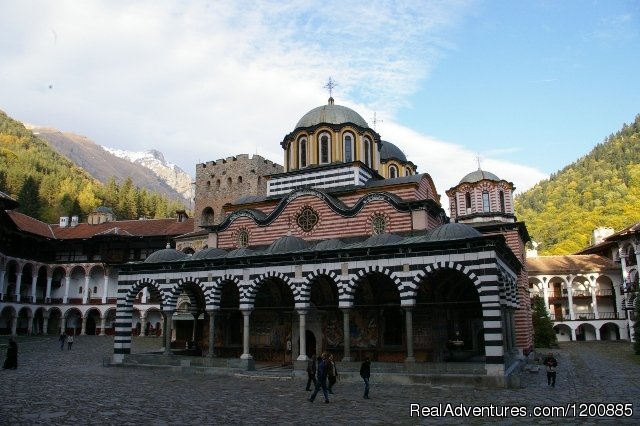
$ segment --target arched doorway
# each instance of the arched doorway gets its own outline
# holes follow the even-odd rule
[[[287,351],[287,343],[291,338],[294,303],[293,295],[291,290],[284,281],[278,278],[270,277],[260,283],[255,298],[254,309],[251,315],[250,338],[250,351],[256,361],[263,361],[275,363],[287,364],[291,362],[291,353]]]
[[[309,330],[306,330],[305,334],[306,342],[306,353],[309,358],[314,357],[312,356],[317,356],[318,353],[316,347],[316,340],[315,336],[313,332]]]

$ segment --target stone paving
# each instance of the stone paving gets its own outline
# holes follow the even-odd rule
[[[626,342],[586,342],[566,343],[554,350],[559,362],[558,382],[555,388],[548,387],[543,369],[536,373],[522,372],[521,389],[476,389],[469,387],[376,384],[375,374],[371,379],[371,399],[363,400],[363,383],[339,381],[327,405],[320,394],[314,403],[308,402],[309,392],[304,391],[305,379],[288,377],[217,375],[161,369],[119,368],[102,366],[111,356],[113,341],[110,337],[78,336],[71,351],[61,351],[55,337],[19,337],[18,370],[0,370],[0,424],[15,425],[46,424],[102,425],[253,424],[432,424],[564,424],[568,422],[583,424],[640,424],[640,406],[636,401],[640,391],[640,357],[632,356],[630,344]],[[411,404],[416,404],[421,411],[440,404],[459,410],[492,405],[496,411],[506,406],[527,408],[527,415],[524,419],[511,416],[489,416],[488,407],[484,416],[440,417],[411,416]],[[606,403],[632,404],[633,418],[577,417],[582,409],[588,415],[607,409]],[[575,407],[576,414],[536,418],[527,416],[535,407],[552,406]],[[135,338],[133,344],[133,352],[160,348],[162,341],[154,338]],[[0,336],[0,352],[3,362],[7,338]]]

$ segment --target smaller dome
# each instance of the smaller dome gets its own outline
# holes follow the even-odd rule
[[[376,246],[380,246],[397,243],[399,241],[404,239],[398,235],[389,233],[383,233],[381,234],[373,235],[363,242],[364,247]]]
[[[395,145],[387,141],[382,141],[382,144],[380,152],[380,158],[382,161],[386,160],[395,159],[406,163],[407,161],[406,155],[402,151],[402,150]]]
[[[462,239],[473,238],[479,237],[483,235],[479,231],[472,227],[472,226],[460,223],[449,223],[440,226],[432,230],[428,235],[428,241],[442,241]]]
[[[501,179],[493,173],[479,169],[475,171],[468,174],[460,180],[459,184],[466,183],[474,183],[478,182],[482,180],[487,180],[500,181]]]
[[[211,259],[225,256],[227,253],[227,251],[217,248],[209,248],[199,251],[192,255],[191,259]]]
[[[144,263],[156,263],[169,262],[178,260],[182,260],[188,257],[187,254],[181,252],[177,250],[171,248],[167,248],[151,253],[144,261]]]
[[[273,254],[280,253],[293,252],[306,249],[308,247],[308,243],[304,240],[300,238],[292,236],[283,236],[275,241],[269,246],[265,252],[267,254]]]
[[[341,240],[337,239],[331,239],[329,240],[324,240],[318,243],[314,248],[315,251],[325,251],[334,250],[342,247],[345,245]]]
[[[242,247],[243,248],[238,248],[231,251],[227,253],[226,257],[230,258],[233,257],[241,257],[253,255],[254,251],[250,249]]]

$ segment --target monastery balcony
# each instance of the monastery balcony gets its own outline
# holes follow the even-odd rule
[[[597,289],[596,292],[596,296],[599,297],[603,297],[612,296],[613,294],[613,290],[611,289]]]
[[[550,314],[551,321],[577,321],[592,320],[596,320],[595,313],[593,312],[579,312],[574,314],[574,318],[572,319],[567,315],[562,315]],[[624,317],[624,315],[621,315],[616,312],[598,312],[598,320],[615,319],[620,319]]]
[[[530,298],[532,298],[532,299],[537,296],[542,297],[544,297],[543,292],[539,291],[530,291]]]
[[[590,290],[573,290],[572,293],[573,298],[591,298],[592,296],[592,294]]]

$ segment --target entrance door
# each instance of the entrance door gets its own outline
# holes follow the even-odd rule
[[[317,356],[316,349],[316,340],[315,336],[313,332],[309,330],[306,330],[305,334],[306,338],[306,353],[309,358],[313,356]]]

